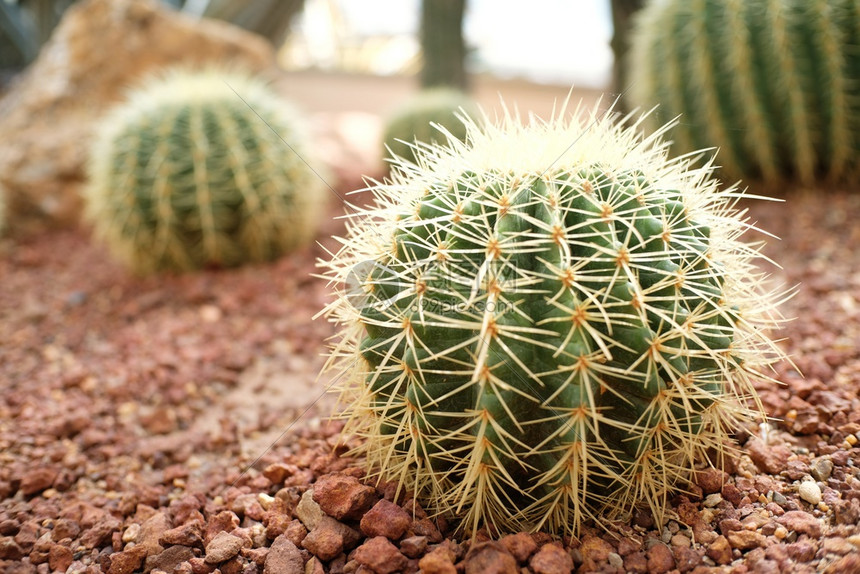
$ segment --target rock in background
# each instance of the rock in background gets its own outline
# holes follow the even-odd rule
[[[195,19],[175,12],[152,0],[84,0],[68,10],[63,20],[32,66],[26,70],[0,102],[0,193],[6,193],[10,227],[14,230],[31,230],[41,225],[70,226],[78,222],[82,207],[79,191],[84,181],[89,139],[99,116],[122,98],[126,89],[140,78],[160,67],[177,64],[200,65],[223,63],[239,66],[252,74],[275,70],[274,48],[262,38],[220,21]]]

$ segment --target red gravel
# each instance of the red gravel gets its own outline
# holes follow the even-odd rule
[[[393,498],[395,487],[363,483],[359,462],[341,457],[348,445],[339,445],[338,425],[323,422],[333,403],[328,397],[313,405],[329,381],[316,379],[330,325],[311,318],[326,301],[325,285],[310,275],[323,249],[314,246],[269,265],[191,275],[139,279],[129,276],[79,232],[49,232],[33,239],[0,241],[0,565],[1,572],[161,572],[242,574],[292,572],[370,573],[423,571],[428,573],[601,571],[606,572],[860,572],[860,225],[860,196],[793,193],[785,203],[750,202],[751,219],[784,239],[770,242],[765,252],[784,267],[773,276],[799,289],[785,306],[784,346],[805,378],[787,362],[775,367],[782,388],[763,384],[759,390],[773,425],[737,435],[744,450],[724,471],[704,470],[672,504],[669,522],[658,527],[645,512],[607,532],[587,528],[577,540],[519,533],[491,543],[481,532],[475,541],[451,540],[449,525],[429,519],[415,502]],[[333,222],[322,236],[339,230]]]

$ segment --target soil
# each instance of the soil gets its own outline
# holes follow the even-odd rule
[[[788,193],[784,202],[749,201],[749,219],[783,240],[769,239],[764,253],[783,267],[768,266],[775,282],[796,285],[796,295],[780,307],[787,318],[780,343],[793,359],[775,366],[780,386],[762,383],[758,389],[772,424],[736,432],[742,453],[721,470],[702,468],[684,493],[672,500],[667,523],[658,524],[644,511],[605,530],[587,527],[577,539],[517,533],[492,542],[482,532],[473,540],[457,539],[446,521],[429,519],[415,502],[394,496],[394,485],[362,482],[361,461],[347,458],[338,423],[327,420],[337,407],[326,389],[333,382],[318,375],[332,327],[316,315],[328,298],[325,282],[314,277],[315,263],[343,224],[333,218],[319,233],[320,242],[267,265],[141,279],[129,275],[82,231],[49,231],[34,237],[0,240],[0,572],[307,573],[387,573],[572,572],[860,572],[860,226],[860,196],[839,190],[801,190]]]

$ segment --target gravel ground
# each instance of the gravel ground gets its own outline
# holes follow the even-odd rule
[[[453,540],[447,523],[429,519],[414,501],[393,498],[394,485],[364,484],[359,462],[345,457],[336,424],[324,420],[334,405],[330,396],[319,398],[329,381],[317,378],[330,325],[311,318],[326,301],[324,282],[310,276],[321,247],[311,247],[271,265],[142,280],[130,277],[80,232],[51,232],[32,239],[0,242],[0,572],[306,573],[425,573],[708,572],[860,572],[860,225],[860,196],[794,192],[785,203],[751,202],[751,219],[784,240],[771,242],[765,252],[784,267],[773,276],[799,289],[785,306],[784,346],[803,376],[787,362],[776,365],[781,387],[762,385],[759,390],[773,425],[738,434],[742,452],[722,470],[703,470],[672,503],[669,523],[657,526],[645,512],[606,531],[587,528],[577,540],[518,533],[493,542],[480,535],[473,541]],[[334,221],[320,235],[339,231]]]

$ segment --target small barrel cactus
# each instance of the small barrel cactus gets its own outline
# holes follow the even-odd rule
[[[860,141],[860,100],[857,96],[857,80],[860,76],[860,0],[668,0],[651,3],[640,13],[634,33],[630,74],[631,101],[646,108],[659,105],[657,116],[667,119],[681,115],[680,124],[673,135],[678,153],[713,146],[718,147],[726,176],[758,178],[771,185],[795,177],[808,184],[821,175],[843,180],[856,175]]]
[[[378,205],[354,216],[342,247],[324,266],[337,295],[325,312],[342,329],[328,368],[340,372],[346,432],[364,438],[359,449],[378,478],[398,481],[433,511],[460,519],[461,529],[473,532],[484,526],[498,533],[525,528],[575,533],[587,518],[622,516],[642,502],[661,516],[667,497],[711,448],[723,453],[729,428],[761,414],[752,384],[781,353],[764,332],[777,321],[778,293],[761,290],[762,276],[754,266],[759,249],[739,239],[749,226],[734,204],[744,195],[734,188],[719,189],[708,167],[693,167],[690,158],[668,159],[661,131],[644,139],[640,122],[624,127],[594,110],[586,122],[564,116],[522,124],[510,117],[483,128],[469,121],[469,143],[419,150],[418,164],[400,163],[391,180],[374,186]]]
[[[144,274],[160,270],[190,270],[210,266],[223,267],[270,260],[312,238],[324,194],[321,181],[306,161],[308,151],[288,105],[258,80],[243,75],[212,70],[196,72],[176,70],[151,78],[103,120],[91,150],[88,186],[86,190],[87,209],[97,237],[136,272]]]
[[[464,142],[466,135],[465,123],[457,116],[462,112],[470,116],[477,116],[477,104],[464,93],[450,88],[434,88],[420,92],[392,114],[387,121],[383,138],[385,149],[384,156],[392,155],[412,161],[415,157],[416,142],[426,145],[437,143],[446,143],[450,137]]]

